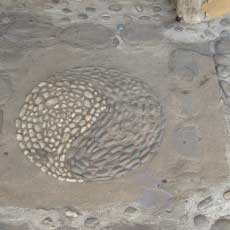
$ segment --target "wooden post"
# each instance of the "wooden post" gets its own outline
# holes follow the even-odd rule
[[[202,5],[204,1],[205,0],[176,0],[177,8],[177,16],[182,18],[184,22],[189,23],[198,23],[202,21],[204,19],[205,15],[203,11],[202,10]]]

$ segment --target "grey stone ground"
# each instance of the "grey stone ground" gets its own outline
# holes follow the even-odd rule
[[[230,229],[230,184],[229,180],[230,154],[230,34],[230,21],[228,17],[195,25],[186,25],[175,22],[175,7],[168,1],[145,0],[141,1],[71,0],[34,0],[13,1],[5,0],[1,3],[0,26],[0,164],[0,230],[44,230],[48,229],[67,230],[89,229],[110,230],[191,230],[195,229],[220,230]],[[121,177],[112,180],[83,183],[71,183],[51,177],[29,162],[20,150],[16,137],[16,128],[15,123],[26,96],[41,82],[46,81],[56,73],[77,67],[88,68],[88,66],[119,70],[121,79],[125,72],[134,79],[139,79],[149,86],[156,94],[163,108],[165,126],[162,143],[157,154],[152,160]],[[131,135],[131,142],[135,138]]]

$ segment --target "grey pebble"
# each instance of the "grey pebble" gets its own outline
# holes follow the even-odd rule
[[[222,65],[218,65],[217,68],[218,77],[222,79],[226,79],[230,77],[230,66]]]
[[[99,220],[95,217],[89,217],[85,220],[84,224],[85,226],[90,228],[94,228],[99,225]]]
[[[161,11],[162,10],[161,7],[158,6],[154,6],[153,8],[153,12],[157,12],[156,13]]]
[[[197,207],[198,207],[199,210],[203,210],[207,208],[208,207],[212,206],[213,202],[213,198],[210,196],[208,196],[208,197],[199,202]]]
[[[134,207],[127,207],[124,212],[126,214],[133,214],[137,212],[137,209]]]

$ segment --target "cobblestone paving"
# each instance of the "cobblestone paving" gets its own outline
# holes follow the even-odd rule
[[[196,25],[187,25],[182,22],[176,22],[175,8],[171,0],[118,1],[44,0],[2,0],[0,4],[0,202],[0,230],[78,230],[82,229],[109,230],[194,230],[230,230],[229,208],[230,192],[229,176],[230,158],[230,23],[229,16]],[[27,162],[21,152],[34,164]],[[69,182],[91,182],[89,183],[67,183]],[[58,179],[47,176],[52,175]]]

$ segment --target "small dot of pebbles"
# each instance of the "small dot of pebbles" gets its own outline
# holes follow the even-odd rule
[[[84,224],[86,227],[93,228],[99,225],[99,220],[95,217],[89,217],[85,220]]]
[[[111,5],[107,8],[111,11],[117,12],[121,10],[122,10],[122,6],[119,4],[113,4]]]
[[[137,212],[137,209],[134,207],[127,207],[124,212],[126,214],[133,214]]]
[[[229,202],[230,198],[230,190],[226,190],[228,191],[224,192],[223,196],[225,200],[228,200]]]

